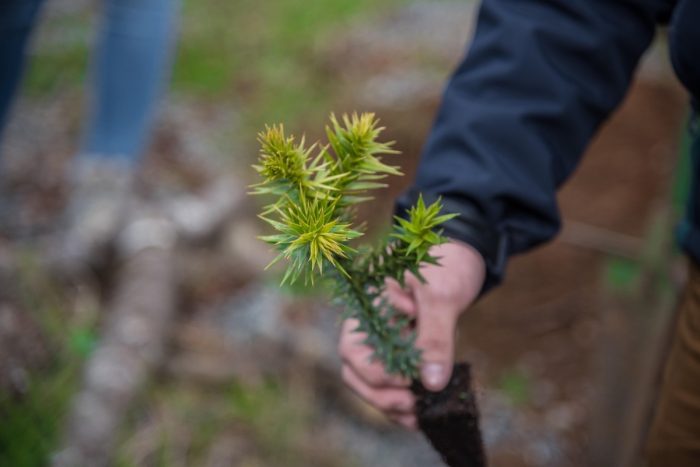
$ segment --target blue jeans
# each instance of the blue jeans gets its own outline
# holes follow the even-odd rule
[[[102,5],[102,17],[92,61],[91,88],[88,101],[89,109],[80,152],[87,157],[100,157],[118,159],[132,164],[138,161],[147,141],[157,104],[169,74],[175,42],[180,0],[103,0]],[[0,0],[0,132],[6,122],[9,108],[16,93],[24,66],[27,42],[34,25],[43,0]]]

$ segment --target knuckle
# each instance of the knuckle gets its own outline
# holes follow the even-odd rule
[[[402,396],[402,394],[396,393],[392,393],[383,396],[377,400],[378,408],[384,412],[399,413],[405,412],[411,409],[410,405],[407,402]]]
[[[405,277],[405,283],[407,287],[411,289],[415,288],[419,288],[423,285],[419,279],[413,274],[412,273],[408,273]]]
[[[374,406],[383,412],[388,412],[393,411],[397,408],[397,404],[392,398],[385,396],[374,397]]]
[[[365,381],[371,386],[380,386],[385,381],[382,375],[374,371],[368,370],[370,371],[364,371],[363,374]]]
[[[385,386],[391,384],[391,376],[387,374],[383,367],[376,364],[367,364],[363,369],[363,376],[368,383],[372,386],[376,387]]]
[[[417,345],[424,350],[432,353],[443,354],[451,351],[451,343],[448,337],[429,336],[418,340]]]
[[[445,281],[438,284],[431,284],[431,286],[427,288],[426,293],[428,295],[431,302],[441,304],[448,304],[454,301],[461,287],[458,283],[450,279],[446,278]]]

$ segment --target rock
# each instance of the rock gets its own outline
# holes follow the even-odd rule
[[[268,264],[275,258],[276,254],[271,246],[267,245],[258,238],[262,233],[259,222],[249,219],[237,219],[230,223],[224,235],[223,244],[223,254],[233,262],[232,266],[238,271],[245,271],[246,274],[255,277],[263,273]]]
[[[164,209],[167,216],[175,225],[180,237],[190,241],[200,241],[210,237],[218,232],[231,219],[236,217],[246,203],[245,187],[241,180],[231,176],[223,176],[213,181],[210,186],[199,195],[191,194],[185,194],[171,199],[166,202]]]

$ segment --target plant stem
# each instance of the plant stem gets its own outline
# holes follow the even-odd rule
[[[369,295],[365,291],[365,287],[352,277],[343,276],[359,305],[359,310],[363,315],[364,320],[360,320],[369,324],[373,328],[367,331],[370,332],[384,339],[387,337],[387,329],[382,329],[377,322],[381,316],[380,311],[373,306],[369,299]]]
[[[382,287],[375,285],[375,280],[364,281],[360,278],[367,276],[360,271],[354,270],[351,264],[344,264],[350,276],[338,273],[335,278],[338,295],[343,299],[347,308],[346,316],[355,318],[360,322],[357,331],[366,333],[367,337],[364,343],[370,346],[374,351],[374,357],[383,363],[389,373],[398,373],[407,377],[414,377],[417,373],[420,354],[415,348],[413,335],[405,336],[408,325],[408,319],[399,313],[381,299]],[[371,287],[377,287],[377,291],[368,291],[368,281]],[[381,300],[379,305],[373,304],[377,299]]]

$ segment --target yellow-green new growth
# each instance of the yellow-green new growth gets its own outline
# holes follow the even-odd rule
[[[332,174],[329,169],[330,161],[325,160],[325,150],[320,150],[316,156],[312,158],[312,154],[318,145],[314,144],[306,149],[304,138],[296,145],[294,136],[286,136],[282,125],[267,126],[258,136],[258,140],[261,145],[259,164],[252,166],[263,178],[262,182],[251,187],[255,189],[251,194],[271,194],[279,196],[291,196],[295,202],[300,194],[309,197],[327,197],[337,191],[335,184],[346,175],[341,173]],[[266,208],[265,213],[269,213],[273,207],[279,207],[281,199]]]
[[[441,214],[442,206],[440,200],[436,201],[432,205],[426,206],[421,193],[416,204],[407,211],[408,219],[395,216],[396,223],[394,227],[394,232],[390,235],[400,241],[399,248],[405,249],[404,254],[409,255],[412,253],[416,255],[417,262],[420,262],[427,258],[429,250],[432,246],[444,243],[445,239],[441,236],[441,232],[435,229],[443,223],[457,216],[457,214]]]
[[[262,217],[281,233],[260,238],[274,246],[281,252],[271,265],[283,257],[290,262],[282,283],[288,282],[293,283],[302,275],[307,282],[313,283],[314,273],[323,274],[324,260],[343,274],[348,274],[338,261],[342,259],[347,259],[349,254],[355,251],[348,245],[349,241],[363,234],[351,229],[350,224],[334,216],[337,201],[331,201],[326,198],[308,198],[302,195],[298,203],[285,203],[284,208],[274,208],[280,219],[276,220]]]
[[[285,137],[283,125],[272,125],[259,134],[258,140],[261,145],[260,158],[260,165],[253,166],[267,182],[273,182],[285,180],[292,184],[302,183],[311,176],[311,172],[306,166],[310,154],[314,147],[305,150],[303,138],[299,144],[295,144],[293,136]]]

